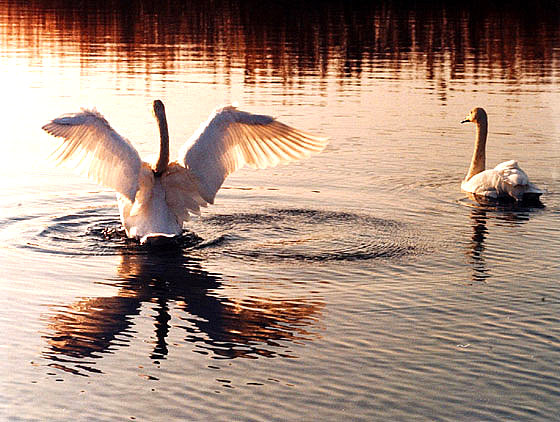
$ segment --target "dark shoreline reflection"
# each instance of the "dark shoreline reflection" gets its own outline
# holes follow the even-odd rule
[[[243,69],[245,84],[254,84],[274,78],[288,85],[308,76],[325,77],[328,72],[338,75],[340,83],[349,80],[359,81],[363,74],[370,75],[378,67],[391,70],[392,77],[399,79],[401,70],[412,67],[427,79],[439,81],[442,88],[451,80],[462,79],[465,74],[506,80],[513,84],[529,82],[556,83],[558,76],[556,69],[560,53],[557,47],[560,39],[560,3],[552,0],[534,0],[528,8],[526,2],[496,1],[451,2],[447,1],[420,2],[412,1],[347,2],[339,1],[311,2],[280,1],[264,3],[253,1],[236,2],[225,0],[195,2],[140,0],[128,2],[116,1],[87,2],[34,0],[30,1],[0,2],[0,47],[6,50],[14,47],[27,53],[34,64],[40,64],[44,55],[62,56],[77,48],[82,68],[94,68],[100,57],[111,56],[116,64],[115,72],[154,74],[165,74],[183,66],[188,61],[204,62],[204,68],[215,68],[215,74],[224,75],[226,85],[236,70]]]
[[[130,346],[130,339],[139,335],[134,329],[134,318],[139,315],[145,303],[154,304],[151,308],[154,326],[153,347],[149,357],[155,361],[165,360],[169,352],[168,338],[171,330],[184,330],[186,342],[193,343],[193,351],[210,355],[215,358],[294,357],[289,350],[289,342],[311,341],[319,336],[313,328],[319,319],[324,303],[316,298],[299,298],[277,299],[254,296],[237,300],[220,295],[222,280],[219,275],[209,273],[201,268],[199,261],[189,257],[180,248],[161,252],[135,253],[124,251],[118,270],[119,280],[110,284],[119,288],[118,295],[111,297],[85,298],[69,305],[53,306],[51,314],[47,316],[47,332],[44,336],[49,347],[43,353],[43,357],[51,361],[50,366],[78,375],[101,371],[95,367],[95,360],[106,354],[127,352],[122,349]],[[176,318],[171,326],[172,315]]]

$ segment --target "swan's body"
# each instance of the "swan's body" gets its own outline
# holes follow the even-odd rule
[[[461,185],[461,189],[468,194],[484,200],[513,200],[517,202],[538,200],[543,191],[539,189],[529,181],[527,174],[521,169],[515,160],[506,161],[491,169],[485,170],[485,153],[488,128],[488,120],[486,112],[481,108],[474,108],[466,118],[461,123],[471,122],[475,123],[477,128],[474,151],[469,170]]]
[[[307,157],[312,153],[323,151],[328,139],[311,135],[281,123],[269,116],[252,114],[238,110],[232,106],[217,109],[182,148],[176,162],[169,162],[169,140],[164,105],[158,99],[154,103],[154,112],[160,128],[160,156],[153,166],[141,160],[139,154],[129,141],[119,135],[97,111],[83,110],[79,113],[63,115],[42,127],[50,134],[62,138],[58,158],[60,162],[74,160],[85,169],[89,177],[102,185],[116,190],[122,224],[128,236],[139,240],[143,243],[155,243],[160,240],[177,236],[181,233],[183,222],[188,220],[190,213],[200,214],[200,208],[213,203],[217,192],[228,175],[246,164],[254,168],[265,168]]]

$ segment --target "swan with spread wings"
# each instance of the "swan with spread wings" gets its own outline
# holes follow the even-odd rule
[[[118,134],[97,111],[84,109],[78,113],[63,115],[42,126],[46,132],[62,140],[55,156],[58,162],[73,161],[94,181],[116,191],[121,221],[128,237],[137,239],[143,244],[155,243],[181,234],[183,223],[188,220],[190,213],[200,214],[200,208],[213,203],[217,192],[228,175],[245,165],[261,169],[301,159],[324,149],[328,142],[327,138],[312,135],[284,124],[269,116],[248,113],[231,106],[216,109],[210,117],[191,137],[180,150],[177,161],[169,162],[169,137],[164,105],[160,100],[155,100],[152,107],[160,129],[160,152],[157,162],[152,165],[142,160],[137,151],[128,140]]]

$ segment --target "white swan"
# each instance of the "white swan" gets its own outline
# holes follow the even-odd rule
[[[528,177],[515,160],[506,161],[498,165],[493,169],[485,170],[485,154],[488,126],[488,118],[484,109],[478,107],[472,109],[468,116],[461,123],[471,122],[475,123],[477,128],[474,152],[469,170],[461,185],[462,190],[476,199],[497,200],[513,200],[517,202],[528,201],[538,201],[540,196],[543,192],[530,182]]]
[[[105,186],[116,190],[122,224],[128,237],[139,239],[141,243],[157,243],[163,239],[175,237],[181,233],[183,222],[188,220],[189,213],[200,214],[200,208],[213,203],[217,192],[228,175],[246,164],[254,168],[265,168],[307,157],[312,153],[322,151],[328,143],[328,139],[312,135],[286,125],[269,116],[253,114],[239,110],[232,106],[218,108],[184,145],[176,162],[169,162],[169,138],[164,106],[160,99],[153,102],[154,113],[159,125],[160,135],[160,155],[154,166],[142,161],[138,153],[129,141],[119,135],[96,110],[84,110],[78,113],[64,115],[43,126],[44,130],[53,136],[62,138],[56,159],[60,162],[74,160],[95,181]]]

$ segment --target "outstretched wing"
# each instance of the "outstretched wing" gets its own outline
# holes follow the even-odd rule
[[[114,131],[106,120],[96,110],[84,110],[79,113],[64,115],[51,121],[42,127],[46,132],[56,137],[62,138],[62,142],[54,154],[57,162],[71,161],[90,178],[104,186],[114,189],[133,202],[138,188],[138,177],[142,161],[138,153],[131,143]]]
[[[284,124],[269,116],[253,114],[238,110],[233,105],[216,110],[183,147],[179,154],[180,158],[197,178],[200,185],[201,195],[205,201],[212,204],[217,192],[228,175],[246,164],[252,167],[261,169],[305,158],[312,153],[323,151],[329,139],[309,134]]]

